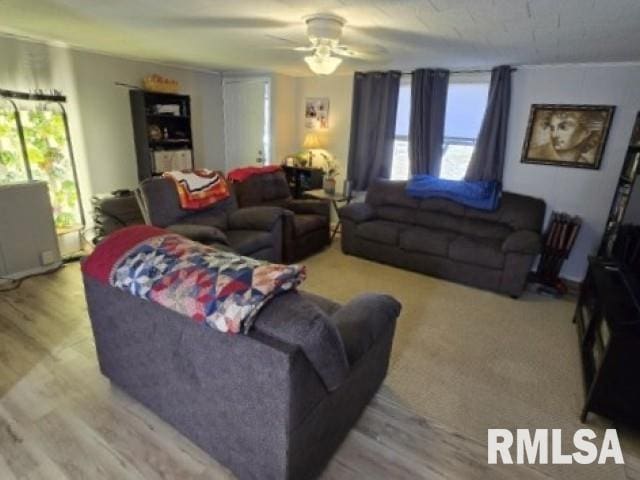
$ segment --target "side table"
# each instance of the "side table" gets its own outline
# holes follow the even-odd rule
[[[325,200],[329,200],[336,214],[338,220],[334,228],[331,235],[331,242],[335,237],[341,226],[341,221],[338,214],[339,203],[343,203],[346,205],[348,205],[353,197],[347,197],[340,193],[335,193],[331,194],[326,192],[322,189],[315,189],[313,190],[309,190],[303,193],[306,197],[311,198]]]

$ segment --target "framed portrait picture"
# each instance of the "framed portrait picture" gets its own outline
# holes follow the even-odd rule
[[[544,164],[580,168],[599,169],[610,126],[615,107],[599,105],[562,105],[532,104],[522,154],[521,163]]]
[[[320,130],[328,129],[329,125],[329,98],[305,98],[305,128],[309,129]]]

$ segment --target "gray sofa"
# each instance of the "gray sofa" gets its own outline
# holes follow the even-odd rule
[[[219,249],[226,245],[232,250],[242,255],[274,262],[283,262],[283,218],[290,213],[276,206],[267,206],[239,208],[233,192],[229,198],[197,212],[184,210],[180,206],[176,188],[172,180],[161,177],[155,177],[142,181],[136,193],[147,224],[170,230],[204,244],[216,244]]]
[[[276,297],[260,312],[249,335],[225,335],[154,303],[142,300],[85,275],[85,290],[101,372],[117,386],[169,423],[242,479],[312,479],[320,473],[379,387],[386,374],[399,305],[393,298],[383,295],[362,295],[343,306],[309,294],[289,292]]]
[[[340,209],[339,213],[342,224],[342,249],[344,253],[382,262],[517,297],[522,293],[534,259],[541,249],[541,231],[545,213],[545,204],[543,200],[504,191],[498,209],[493,212],[481,211],[444,199],[418,199],[410,197],[405,193],[406,181],[377,180],[369,189],[364,203],[353,203]]]

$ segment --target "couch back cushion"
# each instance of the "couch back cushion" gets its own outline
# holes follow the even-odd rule
[[[544,219],[546,206],[544,200],[524,195],[507,192],[503,192],[498,209],[494,212],[490,212],[468,208],[466,208],[465,215],[469,218],[485,221],[498,222],[507,225],[514,230],[528,230],[541,232]]]
[[[408,196],[405,191],[406,182],[378,179],[370,187],[367,193],[366,202],[373,206],[378,217],[384,220],[413,224],[428,228],[453,231],[461,234],[493,239],[503,239],[513,230],[523,230],[541,231],[545,213],[545,201],[528,196],[507,192],[503,192],[498,209],[492,212],[474,209],[446,199],[433,198],[420,200]]]
[[[420,200],[408,196],[405,191],[406,185],[406,181],[396,181],[381,179],[377,179],[368,187],[366,198],[366,202],[376,208],[386,206],[410,208],[417,209],[420,204]]]
[[[145,180],[140,184],[139,188],[146,212],[151,224],[163,228],[173,224],[182,223],[209,224],[221,228],[226,228],[226,213],[237,209],[237,204],[233,194],[227,199],[217,202],[209,207],[195,212],[181,209],[176,186],[172,179],[161,177],[154,177]]]
[[[291,194],[286,177],[283,171],[253,175],[244,181],[234,184],[237,201],[240,207],[255,206],[265,204],[276,204],[281,203],[291,198]]]
[[[317,305],[297,292],[287,292],[272,299],[257,315],[253,325],[256,331],[294,346],[299,346],[322,380],[328,390],[332,391],[339,387],[349,374],[349,365],[344,344],[337,328],[330,320],[327,314]]]

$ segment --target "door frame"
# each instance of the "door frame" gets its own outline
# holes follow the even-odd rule
[[[265,106],[263,140],[262,144],[265,157],[265,165],[271,164],[274,153],[274,147],[272,139],[272,124],[273,120],[272,115],[273,100],[272,83],[272,77],[267,75],[223,75],[222,82],[223,118],[224,123],[225,143],[227,138],[226,131],[226,127],[227,123],[224,117],[225,113],[224,102],[225,104],[225,86],[230,84],[239,83],[263,83],[265,86]],[[225,169],[228,170],[228,164],[226,156],[226,148],[224,148],[225,156],[224,161]]]

